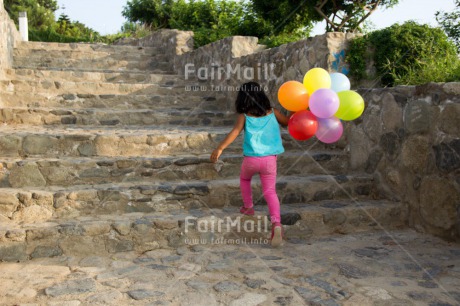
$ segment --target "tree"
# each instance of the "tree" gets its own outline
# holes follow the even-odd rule
[[[56,31],[57,33],[65,35],[67,31],[67,29],[71,27],[71,21],[67,14],[62,13],[59,18],[56,24]]]
[[[455,0],[456,8],[453,12],[446,13],[437,11],[435,15],[438,22],[451,40],[454,42],[457,47],[457,50],[460,51],[460,0]]]
[[[17,25],[19,17],[19,12],[26,11],[28,17],[29,27],[34,29],[45,28],[53,25],[55,21],[55,17],[54,12],[58,9],[57,0],[5,0],[4,3],[5,9]]]
[[[122,14],[128,21],[135,22],[139,22],[145,24],[154,28],[170,28],[169,22],[171,14],[171,8],[175,0],[130,0],[123,9]]]
[[[398,4],[399,0],[365,0],[351,1],[345,0],[341,1],[331,0],[322,0],[317,2],[315,9],[320,16],[326,21],[326,31],[349,32],[360,31],[360,25],[379,7],[388,8]]]
[[[183,30],[191,30],[195,32],[195,43],[199,46],[228,36],[237,35],[245,35],[262,37],[270,33],[270,25],[253,12],[250,8],[248,3],[235,0],[224,1],[212,0],[130,0],[124,8],[122,14],[131,22],[143,24],[153,29],[163,28],[167,28]]]
[[[313,4],[312,6],[309,0],[303,0],[299,1],[289,0],[252,0],[252,7],[255,12],[272,25],[271,34],[274,35],[278,35],[284,33],[294,32],[304,28],[312,27],[314,21],[318,21],[321,19],[316,15]]]
[[[299,1],[289,0],[252,0],[255,10],[266,19],[271,21],[275,25],[274,32],[279,33],[310,26],[314,23],[324,19],[327,23],[326,27],[326,31],[354,31],[359,30],[360,25],[379,7],[389,8],[397,4],[400,0],[360,0],[356,1],[344,0],[340,1],[336,0],[303,0]]]
[[[101,37],[99,33],[84,25],[84,24],[77,21],[71,21],[68,15],[62,13],[59,18],[55,25],[55,31],[59,34],[66,36],[83,39],[83,38],[91,40]]]

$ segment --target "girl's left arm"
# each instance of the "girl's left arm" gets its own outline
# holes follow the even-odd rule
[[[288,124],[289,119],[291,115],[290,111],[287,116],[282,113],[275,108],[274,107],[274,112],[277,120],[279,124],[281,124],[283,126],[287,126]]]
[[[245,118],[244,114],[239,114],[237,119],[233,128],[225,138],[212,153],[210,159],[213,163],[217,162],[218,159],[222,153],[224,149],[228,147],[238,136],[240,134],[244,127],[245,122]]]

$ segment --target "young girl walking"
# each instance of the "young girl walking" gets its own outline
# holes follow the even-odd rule
[[[252,195],[251,182],[252,177],[258,173],[260,177],[264,197],[268,205],[272,226],[271,246],[277,247],[281,245],[282,241],[282,230],[280,214],[280,205],[276,190],[277,160],[277,155],[284,152],[281,137],[279,125],[287,126],[289,118],[276,109],[271,107],[270,101],[259,84],[255,82],[249,82],[242,85],[239,90],[235,104],[237,113],[239,114],[233,128],[225,138],[212,153],[210,158],[212,162],[216,162],[222,153],[237,137],[244,128],[244,132],[243,153],[244,157],[241,168],[240,181],[240,187],[244,206],[240,207],[240,212],[247,215],[254,215],[254,211]]]

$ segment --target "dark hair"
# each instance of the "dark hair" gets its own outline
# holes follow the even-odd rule
[[[236,112],[242,114],[249,114],[258,117],[266,115],[267,111],[271,109],[270,101],[266,95],[262,87],[258,83],[254,82],[246,82],[239,88],[238,95],[235,102]]]

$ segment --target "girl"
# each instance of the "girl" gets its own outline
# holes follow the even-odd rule
[[[279,124],[287,126],[289,118],[272,107],[268,98],[259,84],[255,82],[248,82],[241,86],[235,103],[236,111],[239,115],[233,128],[225,138],[211,154],[211,161],[215,163],[223,152],[237,137],[244,128],[244,135],[243,152],[244,158],[242,164],[240,178],[240,187],[244,206],[240,207],[240,212],[247,215],[254,215],[254,211],[251,184],[252,175],[259,173],[264,197],[268,205],[272,224],[272,233],[271,242],[272,246],[277,247],[281,245],[282,241],[282,231],[280,215],[280,204],[276,191],[277,155],[284,152],[280,132]]]

